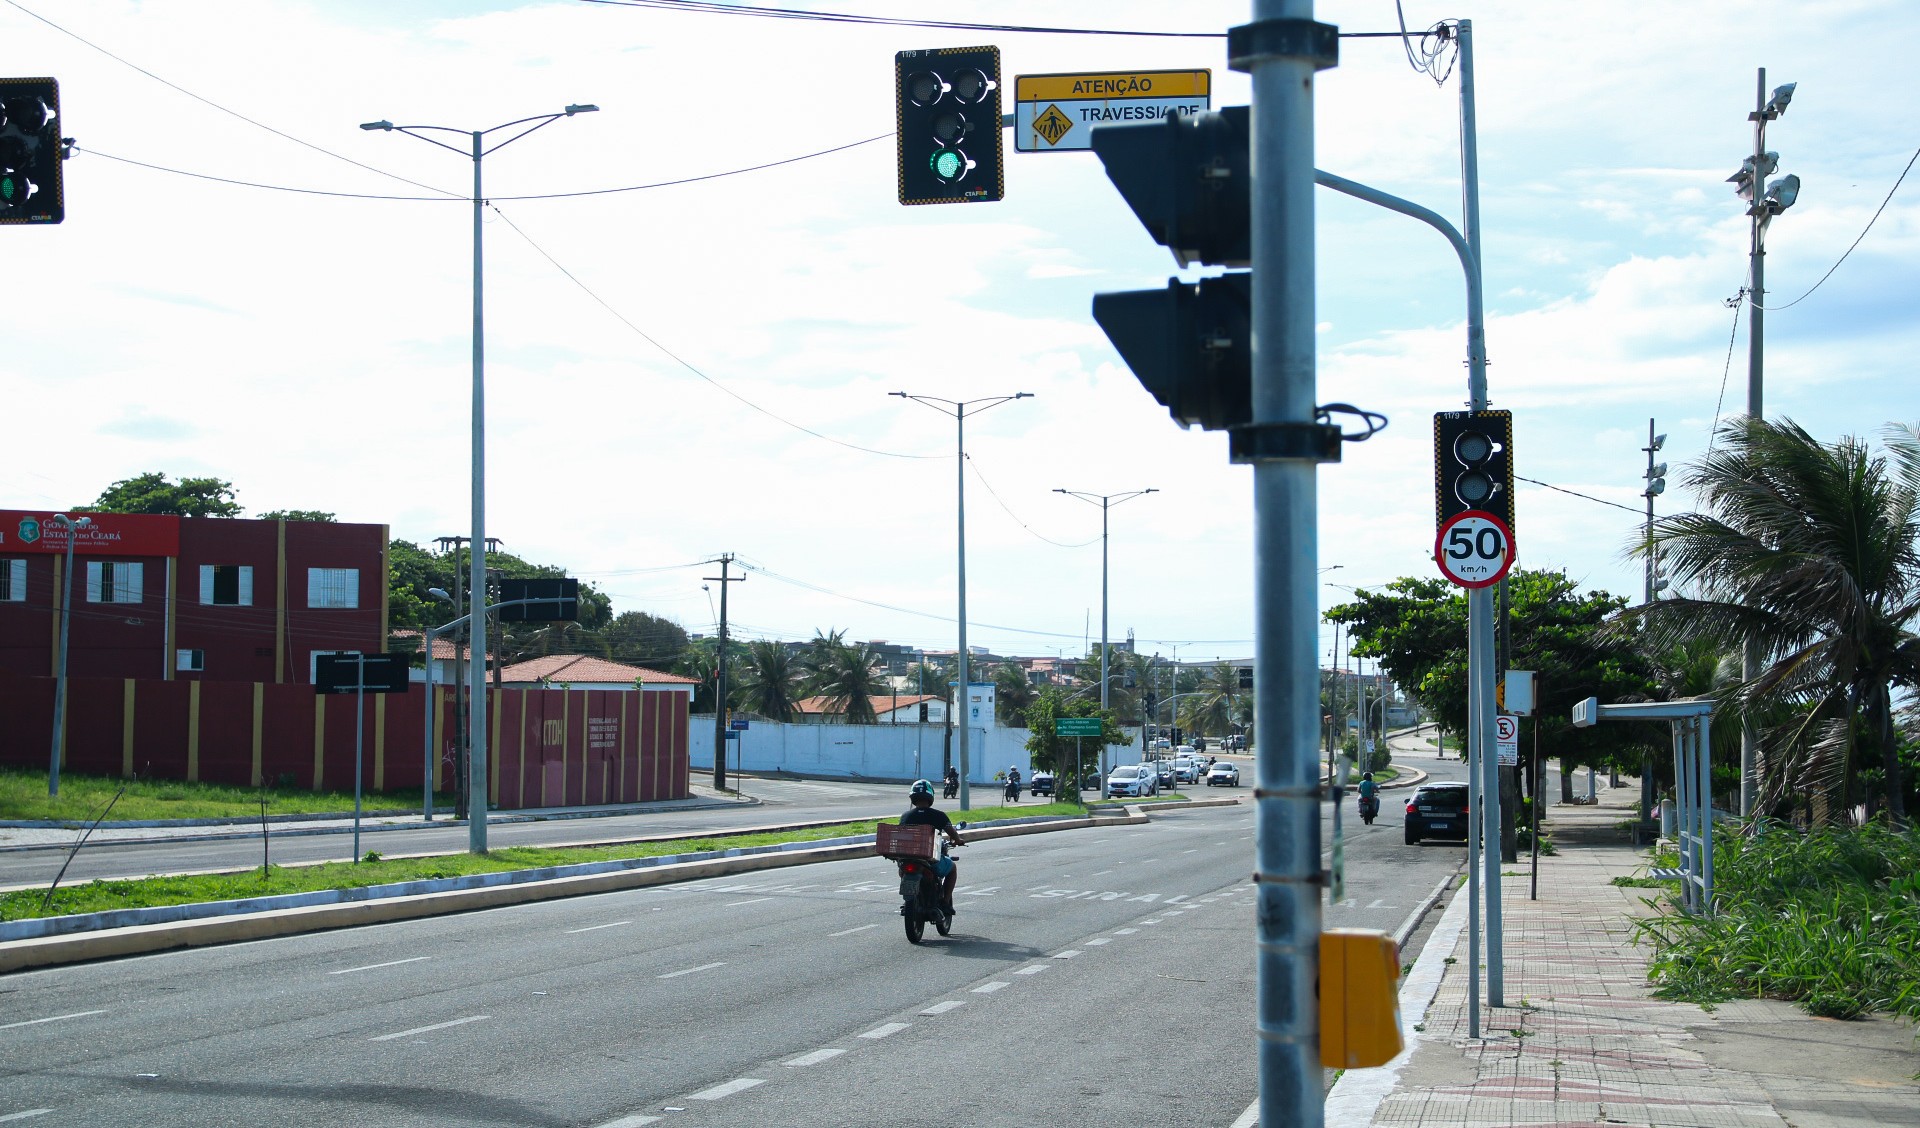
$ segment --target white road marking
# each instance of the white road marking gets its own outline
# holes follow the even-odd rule
[[[1145,925],[1156,925],[1164,922],[1164,918],[1155,918],[1141,922]]]
[[[1116,935],[1129,935],[1136,934],[1139,930],[1135,928],[1124,928],[1122,929],[1116,930]]]
[[[1034,965],[1016,970],[1013,974],[1026,976],[1037,974],[1046,970],[1048,965]]]
[[[901,1023],[888,1023],[857,1036],[861,1038],[875,1040],[884,1038],[898,1032],[909,1028],[909,1024]]]
[[[0,1116],[0,1122],[22,1120],[46,1114],[54,1110],[45,1108],[20,1111]]]
[[[759,902],[771,899],[767,897],[758,897],[736,902],[728,903],[722,907],[735,907]]]
[[[1067,950],[1054,955],[1050,958],[1057,959],[1068,959],[1076,957],[1082,953],[1078,950]]]
[[[491,1016],[483,1015],[476,1015],[407,1030],[373,1037],[368,1040],[379,1042],[398,1039],[463,1025],[469,1023],[488,1020]]]
[[[1007,981],[993,981],[981,985],[972,989],[972,993],[990,994],[1000,990],[1010,985]]]
[[[692,1095],[687,1099],[707,1101],[717,1100],[764,1083],[764,1079],[748,1078],[738,1078]]]
[[[108,1013],[104,1010],[92,1010],[16,1022],[0,1024],[0,1030],[34,1025]]]
[[[918,1013],[928,1016],[942,1014],[966,1005],[965,1001],[959,1000],[946,1000],[922,1010]]]
[[[878,927],[879,925],[875,923],[852,928],[830,934],[830,938],[836,938],[845,936],[862,931]]]
[[[674,978],[720,967],[725,965],[725,961],[720,961],[659,975],[655,977],[661,979]]]
[[[623,1117],[595,1127],[598,1128],[643,1128],[643,1126],[658,1122],[662,1118],[654,1116],[636,1114]]]
[[[1198,852],[1197,848],[1193,849],[1182,850],[1182,854],[1189,854],[1193,853]]]
[[[1083,942],[1087,946],[1098,946],[1107,944],[1111,942],[1110,938],[1094,938]]]
[[[828,1060],[845,1052],[843,1048],[830,1047],[818,1050],[787,1061],[783,1064],[790,1067],[801,1067],[819,1063]]]
[[[1167,898],[1166,904],[1174,904],[1189,900],[1188,895],[1175,895]]]
[[[614,922],[565,931],[564,934],[575,934],[593,931],[630,924],[633,922],[624,920]]]
[[[1115,871],[1112,870],[1098,872],[1090,875],[1096,877],[1109,875]]]
[[[1370,910],[1386,907],[1382,899],[1376,899],[1365,907]]]

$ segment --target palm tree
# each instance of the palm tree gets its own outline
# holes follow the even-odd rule
[[[992,678],[995,688],[996,715],[1001,723],[1009,727],[1025,727],[1027,711],[1036,698],[1035,689],[1025,669],[1015,663],[1002,663],[994,668]]]
[[[851,724],[872,724],[877,720],[872,697],[882,692],[883,686],[877,672],[882,663],[880,655],[867,643],[851,643],[844,641],[844,631],[834,631],[828,634],[819,634],[811,641],[804,662],[807,691],[827,700],[832,712],[843,714]]]
[[[1877,751],[1886,773],[1885,806],[1894,822],[1904,822],[1903,790],[1892,726],[1891,686],[1920,683],[1920,639],[1913,633],[1920,614],[1920,435],[1907,428],[1889,428],[1886,438],[1893,465],[1854,437],[1823,445],[1791,421],[1740,417],[1720,425],[1717,448],[1688,470],[1683,480],[1705,510],[1655,521],[1650,545],[1636,546],[1635,553],[1657,552],[1674,580],[1699,594],[1662,600],[1641,609],[1655,652],[1698,638],[1735,652],[1752,644],[1763,658],[1759,674],[1734,692],[1755,715],[1785,713],[1763,739],[1762,808],[1773,810],[1802,794],[1814,797],[1812,816],[1821,822],[1860,799],[1859,774],[1867,757]]]
[[[780,642],[772,640],[757,640],[748,644],[746,657],[739,672],[739,680],[731,693],[734,707],[755,713],[774,721],[787,722],[793,720],[801,679],[800,665],[792,651]]]

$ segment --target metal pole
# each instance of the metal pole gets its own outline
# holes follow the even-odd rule
[[[426,666],[425,699],[423,710],[423,821],[431,822],[433,818],[434,747],[433,726],[436,703],[435,694],[433,643],[438,628],[429,627],[425,633]]]
[[[958,649],[957,660],[957,704],[960,714],[958,722],[959,786],[959,810],[970,810],[970,728],[968,710],[970,698],[970,683],[967,641],[965,527],[964,508],[964,430],[965,404],[957,404],[955,408],[957,445],[956,462],[957,504]]]
[[[469,851],[475,853],[487,853],[488,764],[485,624],[486,620],[485,553],[485,438],[482,198],[483,131],[472,131],[473,191],[472,427],[472,525],[468,589],[470,601],[469,658]]]
[[[1318,1049],[1318,948],[1322,922],[1320,790],[1314,749],[1319,721],[1317,642],[1317,464],[1309,459],[1295,458],[1254,463],[1257,733],[1255,755],[1257,997],[1260,1123],[1271,1128],[1319,1128],[1324,1122],[1324,1074]],[[1264,54],[1246,63],[1252,74],[1252,424],[1311,424],[1315,417],[1313,101],[1316,62],[1303,54]],[[1311,21],[1313,0],[1254,0],[1254,20]]]
[[[726,766],[728,722],[726,673],[728,640],[728,601],[730,553],[724,553],[719,560],[722,570],[719,580],[721,588],[718,645],[716,656],[715,747],[713,785],[716,790],[725,790],[727,777]]]
[[[356,672],[356,724],[354,790],[355,795],[352,862],[357,865],[361,861],[360,840],[360,829],[362,809],[364,742],[365,652],[355,652]]]
[[[64,743],[64,723],[66,714],[68,655],[69,651],[74,558],[77,529],[90,526],[90,518],[83,517],[77,522],[66,514],[54,514],[50,519],[64,526],[67,540],[62,583],[60,648],[52,731],[49,779],[49,799],[57,798]]]
[[[1756,82],[1752,198],[1750,212],[1750,283],[1747,291],[1750,317],[1747,413],[1751,421],[1763,420],[1764,294],[1764,243],[1767,209],[1763,206],[1765,186],[1763,168],[1766,122],[1766,69],[1758,68]],[[1757,787],[1758,731],[1750,716],[1742,719],[1740,764],[1740,815],[1747,818],[1753,814]],[[1742,647],[1742,681],[1749,684],[1759,675],[1761,658],[1757,644],[1750,642]]]
[[[1108,523],[1109,495],[1101,497],[1102,524],[1101,552],[1102,572],[1102,617],[1100,673],[1101,679],[1101,708],[1103,720],[1109,708],[1110,677],[1109,672],[1110,650],[1108,639]],[[1101,778],[1105,779],[1109,770],[1109,748],[1103,739],[1100,752]]]

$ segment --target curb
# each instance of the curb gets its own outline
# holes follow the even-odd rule
[[[229,909],[222,915],[120,926],[0,942],[0,973],[41,967],[406,920],[533,902],[672,884],[740,873],[873,856],[871,834],[833,844],[802,849],[758,848],[761,852],[695,860],[657,861],[651,866],[605,871],[606,863],[584,863],[582,867],[555,867],[550,878],[500,882],[485,886],[378,895],[379,886],[354,891],[360,899],[254,911]],[[1143,824],[1151,820],[1141,812],[1124,815],[987,825],[969,829],[968,837],[981,840],[1119,824]],[[171,906],[158,910],[125,910],[130,913],[160,913],[205,906]],[[601,867],[601,872],[578,872],[586,866]],[[223,902],[227,906],[247,905],[251,902]]]

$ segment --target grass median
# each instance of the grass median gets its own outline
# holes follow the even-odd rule
[[[484,855],[458,854],[388,859],[371,852],[361,863],[337,862],[205,874],[94,881],[57,889],[48,904],[44,888],[0,893],[0,921],[136,908],[147,908],[359,887],[594,862],[633,859],[816,840],[873,832],[877,820],[868,819],[787,831],[730,835],[721,834],[577,847],[503,847]],[[1085,809],[1070,803],[971,808],[963,817],[971,823],[1023,817],[1084,815]]]
[[[259,818],[264,798],[268,815],[351,813],[355,804],[352,791],[314,791],[290,786],[257,788],[163,780],[125,779],[63,772],[57,799],[47,797],[47,772],[0,768],[0,820],[65,822],[84,826],[107,812],[106,826],[119,822],[188,819]],[[419,810],[422,796],[418,789],[405,792],[362,792],[362,810]],[[454,798],[449,792],[435,795],[436,811],[451,811]]]

